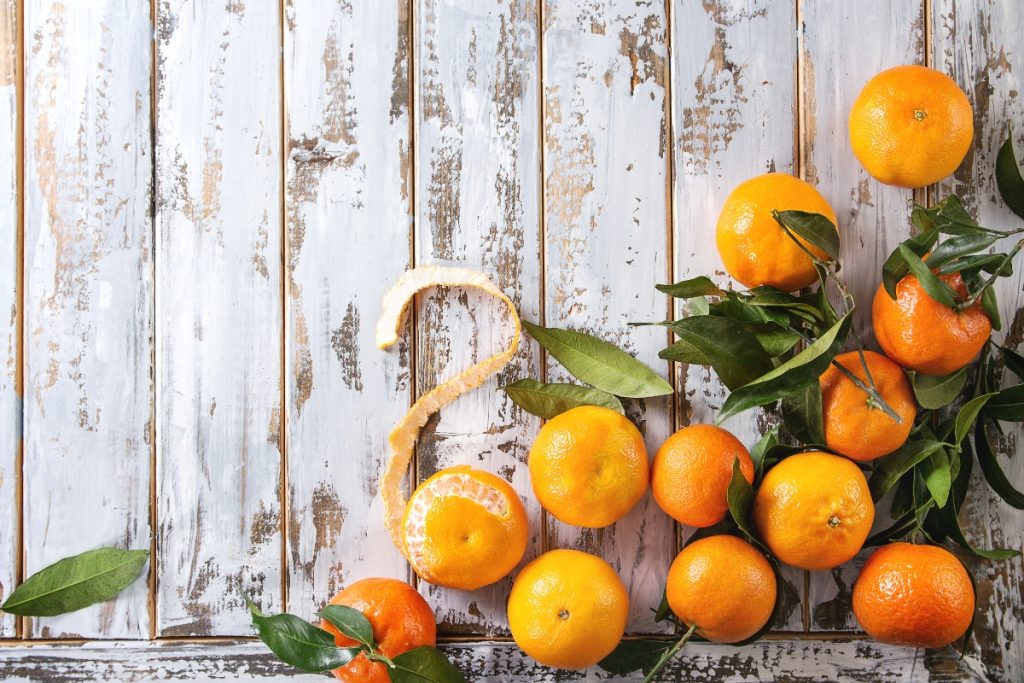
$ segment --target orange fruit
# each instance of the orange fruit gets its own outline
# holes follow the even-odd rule
[[[868,374],[882,398],[903,420],[899,423],[884,412],[875,400],[832,364],[821,376],[822,408],[826,444],[830,449],[857,461],[869,461],[890,453],[902,446],[910,434],[916,414],[916,401],[909,381],[901,368],[885,356],[872,351],[863,351],[869,374],[865,370],[858,351],[838,355],[835,360],[865,384],[870,385]]]
[[[916,276],[909,274],[897,283],[895,300],[880,286],[873,300],[872,313],[874,333],[879,344],[887,356],[903,367],[927,375],[940,376],[950,374],[969,364],[977,355],[991,335],[991,322],[979,304],[959,312],[934,300],[925,291]],[[955,291],[959,299],[966,300],[968,295],[959,273],[938,276]]]
[[[541,505],[560,521],[576,526],[596,528],[608,526],[622,517],[642,498],[648,487],[649,475],[649,462],[643,438],[638,429],[622,414],[604,407],[581,406],[558,415],[544,425],[532,445],[529,455],[529,468],[533,490]]]
[[[843,457],[818,451],[812,451],[789,456],[767,471],[755,495],[752,511],[752,519],[758,535],[777,558],[790,565],[804,570],[824,570],[833,568],[853,558],[862,547],[870,531],[874,517],[874,507],[865,476],[853,462]]]
[[[772,210],[798,210],[825,215],[834,224],[838,224],[833,209],[814,187],[799,178],[784,173],[767,173],[743,182],[733,190],[726,200],[717,223],[716,240],[719,253],[725,267],[731,276],[747,287],[769,285],[785,291],[793,291],[810,285],[818,279],[810,257],[785,233],[772,216]],[[802,245],[817,257],[825,259],[827,254],[798,237]]]
[[[655,455],[651,475],[652,491],[656,501],[663,511],[682,524],[695,527],[708,527],[722,520],[728,512],[727,493],[735,461],[739,459],[742,475],[752,484],[754,476],[754,467],[748,451],[738,439],[727,431],[716,426],[699,424],[682,428],[668,438]]]
[[[628,595],[624,585],[612,567],[601,558],[580,551],[561,549],[544,553],[525,566],[514,582],[508,601],[508,620],[511,633],[518,646],[541,664],[558,668],[581,669],[594,665],[609,654],[619,643],[624,632],[628,614]]]
[[[412,567],[421,578],[433,584],[464,590],[473,590],[498,581],[514,569],[522,558],[528,542],[528,524],[525,509],[514,489],[501,477],[465,466],[456,466],[444,469],[423,482],[410,497],[402,524],[405,553]]]
[[[384,656],[393,657],[424,645],[436,645],[436,626],[433,612],[422,596],[406,582],[387,578],[368,578],[353,583],[332,598],[328,604],[344,605],[362,612],[372,626],[374,638]],[[363,653],[333,673],[339,680],[354,683],[387,683],[391,680],[383,663],[369,661]],[[357,642],[342,635],[335,626],[323,619],[321,627],[334,635],[338,647],[354,647]]]
[[[882,71],[869,80],[854,102],[849,119],[849,133],[853,151],[868,173],[883,183],[908,188],[924,187],[949,175],[960,165],[970,146],[973,136],[973,112],[967,97],[954,81],[939,71],[919,65],[905,65]]]
[[[775,575],[767,559],[749,543],[732,535],[716,535],[697,540],[684,548],[672,563],[667,579],[666,596],[673,613],[688,626],[697,625],[697,633],[708,640],[721,643],[733,643],[745,640],[758,632],[770,619],[775,606],[777,589]]]
[[[975,596],[970,577],[956,556],[941,547],[897,542],[879,548],[868,559],[854,585],[852,600],[854,613],[862,628],[875,639],[887,643],[916,647],[933,648],[943,647],[963,636],[971,622],[975,607]]]

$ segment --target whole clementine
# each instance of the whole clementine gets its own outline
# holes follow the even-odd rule
[[[673,613],[688,626],[697,625],[697,633],[708,640],[723,643],[735,643],[754,636],[768,621],[774,609],[777,593],[776,578],[771,566],[764,556],[746,541],[730,535],[715,535],[695,541],[684,548],[671,565],[667,579],[666,598]]]
[[[883,183],[908,188],[924,187],[949,175],[960,165],[973,140],[973,114],[970,102],[954,81],[941,72],[920,65],[905,65],[882,71],[868,81],[853,104],[849,119],[849,133],[853,151],[868,173]]]
[[[839,354],[834,360],[868,386],[872,382],[886,404],[894,410],[901,419],[901,424],[883,411],[881,405],[833,364],[821,375],[822,411],[826,445],[831,449],[856,461],[869,461],[888,454],[900,447],[909,437],[917,411],[914,394],[904,371],[887,357],[872,351],[863,351],[864,363],[857,351]]]
[[[831,569],[853,558],[862,547],[870,531],[874,517],[874,507],[865,476],[850,459],[816,450],[788,456],[768,470],[756,492],[752,509],[752,518],[757,534],[777,558],[792,566],[810,571]]]
[[[572,525],[595,528],[608,526],[622,517],[644,496],[649,484],[649,461],[643,438],[638,429],[623,415],[608,408],[593,406],[581,406],[557,415],[544,425],[532,445],[529,455],[529,468],[532,488],[541,505],[559,520]]]
[[[748,451],[738,439],[727,431],[716,426],[699,424],[681,428],[666,440],[655,455],[651,478],[653,496],[661,509],[682,524],[695,527],[708,527],[722,520],[728,512],[727,493],[735,462],[739,460],[741,473],[752,484],[754,476],[754,467]]]
[[[909,274],[897,283],[894,301],[881,285],[875,295],[872,308],[872,320],[875,337],[887,356],[903,367],[927,375],[941,376],[955,372],[970,363],[977,355],[991,334],[991,321],[978,303],[962,311],[958,311],[935,300],[926,292],[916,276]],[[967,299],[967,291],[959,272],[938,277],[951,287],[961,301]]]
[[[941,547],[898,542],[880,547],[868,559],[855,583],[852,596],[854,613],[862,628],[876,640],[892,644],[929,648],[943,647],[963,636],[971,622],[975,607],[975,595],[970,577],[956,556]]]
[[[837,223],[833,209],[814,187],[801,179],[782,173],[766,173],[743,182],[732,191],[726,200],[718,220],[716,231],[717,248],[724,265],[730,275],[747,287],[767,285],[786,291],[793,291],[810,285],[817,280],[817,272],[805,249],[820,258],[827,258],[825,253],[801,238],[797,238],[803,248],[791,239],[773,218],[772,210],[797,210],[825,215],[833,224]]]
[[[434,614],[422,596],[406,582],[387,578],[367,578],[351,584],[333,597],[328,604],[344,605],[362,612],[372,626],[374,638],[384,656],[393,657],[424,645],[436,645],[436,626]],[[345,665],[332,671],[339,680],[351,683],[388,683],[390,679],[384,664],[368,660],[363,653]],[[342,635],[335,626],[324,620],[320,626],[334,635],[338,647],[354,647],[357,642]]]

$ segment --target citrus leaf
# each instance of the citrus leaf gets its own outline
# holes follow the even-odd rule
[[[327,671],[346,665],[363,651],[362,647],[341,648],[336,645],[334,635],[292,614],[264,615],[246,595],[246,601],[252,614],[252,622],[260,638],[280,660],[290,665],[311,673]]]
[[[949,460],[944,449],[940,448],[931,452],[928,458],[922,461],[919,466],[921,468],[925,483],[936,505],[941,508],[946,505],[952,484],[952,475]]]
[[[1006,259],[1006,253],[993,253],[969,256],[947,264],[938,269],[938,274],[945,275],[958,272],[968,276],[979,271],[983,271],[991,274],[999,271],[1000,276],[1007,277],[1013,274],[1012,262]]]
[[[589,334],[565,329],[541,327],[523,320],[523,325],[535,340],[555,358],[577,379],[616,396],[635,398],[644,398],[671,394],[673,390],[671,385],[649,367],[614,345]]]
[[[749,541],[758,546],[764,548],[753,532],[750,522],[750,510],[754,497],[754,492],[753,488],[743,475],[738,457],[733,464],[732,476],[727,491],[727,501],[730,514],[733,520]]]
[[[987,416],[1003,421],[1012,422],[1019,422],[1024,421],[1024,384],[1018,384],[1001,390],[992,397],[985,406],[985,412]]]
[[[60,560],[35,573],[18,586],[0,607],[3,611],[13,614],[27,616],[52,616],[73,612],[93,604],[112,599],[136,580],[148,560],[149,550],[128,550],[106,547],[92,550]]]
[[[719,413],[716,423],[720,423],[730,417],[753,407],[769,404],[802,388],[810,382],[817,382],[820,375],[828,366],[844,343],[850,327],[851,312],[844,316],[820,337],[793,357],[766,374],[735,390],[728,396]]]
[[[364,614],[358,610],[348,606],[342,605],[329,604],[318,614],[336,627],[342,634],[372,650],[376,648],[376,643],[374,639],[372,626]]]
[[[895,485],[903,475],[910,471],[918,464],[931,456],[934,451],[942,448],[942,443],[934,440],[923,439],[908,442],[895,451],[878,461],[878,465],[870,480],[869,485],[873,498],[876,502]]]
[[[1008,504],[1017,509],[1024,509],[1024,493],[1013,486],[1001,468],[984,427],[984,421],[979,421],[975,429],[975,447],[978,460],[986,481],[995,493]]]
[[[570,384],[542,383],[528,378],[524,378],[502,388],[515,403],[524,410],[545,419],[549,419],[574,408],[587,405],[605,407],[624,415],[624,411],[620,401],[612,395],[598,389]]]
[[[465,683],[465,677],[437,648],[430,646],[421,646],[391,658],[396,667],[387,669],[392,683]]]
[[[982,309],[988,317],[990,321],[993,330],[997,331],[1001,330],[1001,318],[994,290],[990,285],[983,290],[981,298],[981,305]]]
[[[819,382],[809,382],[803,388],[782,398],[781,407],[784,422],[791,435],[798,441],[804,443],[821,443],[825,442],[822,408],[822,396]]]
[[[996,160],[996,176],[997,186],[1004,201],[1011,210],[1019,217],[1024,218],[1024,182],[1015,155],[1012,132],[1011,130],[1006,140],[999,149]]]
[[[882,272],[883,278],[883,285],[892,300],[896,298],[896,287],[899,281],[910,272],[909,267],[899,248],[904,246],[919,256],[924,256],[933,247],[939,236],[938,230],[933,228],[925,230],[919,234],[905,241],[891,253],[884,263]],[[914,209],[915,215],[919,215],[919,207]]]
[[[773,447],[779,445],[778,436],[778,428],[776,427],[763,435],[750,451],[750,456],[754,465],[755,471],[755,482],[760,479],[760,475],[764,468],[767,454]]]
[[[662,596],[658,607],[655,611],[655,622],[659,623],[673,617],[667,598],[667,591],[663,590]]]
[[[864,547],[870,547],[879,546],[894,540],[901,539],[909,533],[917,528],[919,510],[912,509],[900,516],[888,527],[870,536],[865,542]],[[927,507],[925,511],[932,509],[934,505],[934,501],[929,501],[926,505]]]
[[[823,315],[817,306],[804,302],[794,295],[777,290],[773,290],[757,294],[747,300],[748,305],[764,308],[777,308],[782,309],[786,312],[792,314],[809,323],[817,323],[823,321]]]
[[[769,357],[776,357],[791,350],[801,339],[800,335],[787,329],[783,329],[774,323],[766,323],[762,324],[748,323],[748,328]]]
[[[1020,379],[1024,379],[1024,357],[1012,350],[1007,348],[1002,348],[1001,352],[1005,367]]]
[[[992,393],[987,393],[975,397],[963,405],[958,412],[955,420],[954,437],[956,444],[960,444],[970,431],[982,408],[996,395]]]
[[[984,230],[964,207],[957,195],[949,195],[927,211],[933,212],[934,225],[940,232],[951,235],[968,234]]]
[[[929,268],[934,269],[950,263],[966,256],[971,255],[988,248],[999,239],[999,235],[981,232],[953,236],[939,244],[928,256],[925,262]]]
[[[656,289],[674,298],[687,299],[704,296],[723,296],[727,293],[720,288],[709,278],[705,276],[699,276],[694,278],[682,281],[672,284],[662,284],[656,285]]]
[[[648,639],[622,640],[617,647],[606,657],[597,663],[599,667],[610,673],[623,676],[637,670],[642,670],[645,674],[650,672],[664,654],[674,646],[674,641]]]
[[[968,366],[946,376],[931,376],[914,373],[912,385],[914,392],[919,404],[926,409],[934,410],[948,405],[959,396],[967,380]]]
[[[725,317],[708,315],[685,318],[669,326],[681,340],[659,353],[660,358],[684,362],[696,357],[689,349],[695,350],[716,372],[727,387],[734,389],[747,383],[769,371],[774,367],[770,358],[758,341],[750,332],[748,325]]]
[[[953,307],[956,303],[956,292],[935,275],[918,255],[908,248],[905,244],[901,244],[898,248],[912,274],[918,279],[926,293],[934,300],[946,306]]]
[[[827,255],[829,259],[834,261],[838,260],[840,241],[839,235],[835,225],[827,218],[820,214],[801,211],[778,211],[777,217],[785,226],[798,235],[806,242],[815,246]]]

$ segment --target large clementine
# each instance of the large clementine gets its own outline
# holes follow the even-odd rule
[[[885,356],[872,351],[863,351],[864,363],[857,351],[839,354],[834,360],[868,386],[873,383],[881,397],[901,418],[901,424],[883,411],[881,405],[833,364],[821,375],[822,411],[826,444],[830,449],[857,461],[869,461],[890,453],[900,447],[908,438],[916,415],[916,404],[912,388],[903,370]]]
[[[876,339],[887,356],[905,368],[929,375],[940,376],[950,374],[969,364],[977,355],[991,334],[991,322],[979,303],[959,312],[935,300],[926,292],[916,276],[909,274],[897,283],[894,301],[881,285],[875,295],[872,308],[872,321]],[[961,300],[967,300],[967,291],[959,273],[938,276],[950,286]]]
[[[715,642],[733,643],[745,640],[758,632],[770,619],[776,602],[777,588],[775,575],[767,559],[749,543],[731,535],[716,535],[697,540],[683,549],[672,563],[667,579],[666,598],[674,614],[688,626],[696,625],[698,635]]]
[[[735,462],[739,460],[741,472],[748,482],[753,482],[754,468],[748,451],[738,439],[726,430],[712,425],[692,425],[679,430],[667,439],[655,455],[651,478],[653,496],[661,509],[682,524],[697,527],[707,527],[721,521],[728,512],[727,493]]]
[[[970,146],[973,136],[973,114],[971,105],[963,91],[946,75],[933,69],[916,65],[904,65],[883,71],[868,81],[853,104],[849,119],[849,133],[853,151],[868,173],[883,183],[908,188],[924,187],[949,175],[960,165]]]
[[[833,568],[853,558],[862,547],[870,531],[874,517],[874,507],[865,477],[856,464],[844,457],[817,451],[812,451],[789,456],[767,471],[756,493],[752,509],[752,517],[756,532],[776,557],[789,565],[806,570],[823,570]]]
[[[896,542],[879,548],[868,559],[855,583],[853,591],[853,611],[862,628],[876,640],[893,644],[929,648],[943,647],[963,636],[971,622],[975,607],[975,595],[970,577],[958,559],[942,547]]]
[[[391,658],[424,645],[436,645],[436,623],[432,610],[421,595],[406,582],[385,578],[369,578],[355,582],[334,596],[328,603],[347,606],[362,612],[372,626],[374,638],[382,654]],[[363,653],[345,665],[332,671],[339,680],[351,683],[387,683],[391,680],[384,664],[368,660]],[[340,634],[336,627],[324,620],[320,626],[334,635],[338,647],[353,647],[359,643]]]
[[[558,415],[544,425],[532,445],[529,455],[529,469],[533,491],[543,507],[559,520],[572,525],[596,528],[608,526],[622,517],[637,503],[647,490],[649,481],[649,460],[643,438],[639,431],[625,416],[608,408],[593,406],[581,406]]]
[[[726,200],[717,223],[716,240],[718,251],[728,273],[746,287],[769,285],[785,291],[793,291],[810,285],[817,280],[816,270],[805,249],[819,258],[828,257],[820,249],[799,238],[803,248],[791,239],[772,217],[772,210],[797,210],[825,215],[833,224],[837,223],[833,209],[814,187],[799,178],[783,173],[768,173],[743,182],[733,190]]]

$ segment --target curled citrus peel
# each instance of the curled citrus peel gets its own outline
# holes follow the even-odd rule
[[[406,271],[383,299],[383,311],[376,329],[376,341],[379,348],[386,349],[397,341],[411,303],[416,293],[435,286],[472,287],[481,290],[503,301],[514,324],[514,335],[505,350],[473,365],[419,398],[389,435],[391,455],[380,481],[380,490],[384,505],[385,526],[396,546],[409,558],[403,538],[403,517],[407,503],[402,491],[401,484],[408,468],[419,433],[431,415],[472,389],[477,387],[507,364],[517,350],[521,331],[519,317],[513,302],[485,274],[467,269],[433,265],[426,265]]]

